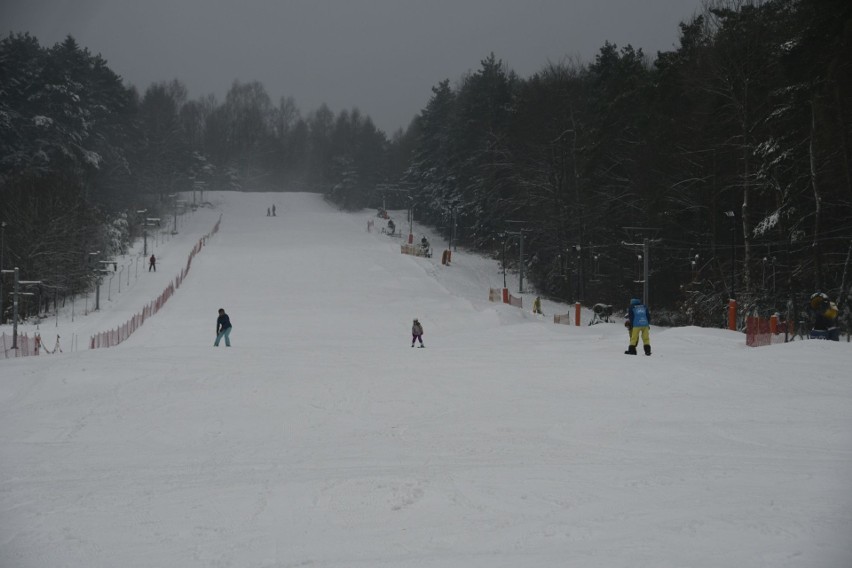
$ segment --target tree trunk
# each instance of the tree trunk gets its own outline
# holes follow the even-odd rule
[[[811,104],[812,117],[811,115],[811,130],[809,140],[809,150],[810,172],[811,181],[814,197],[814,229],[812,245],[813,256],[815,263],[814,285],[817,290],[821,289],[822,285],[822,264],[821,253],[819,244],[821,231],[821,215],[822,211],[820,190],[817,178],[816,150],[815,146],[816,128],[816,96],[815,94]]]

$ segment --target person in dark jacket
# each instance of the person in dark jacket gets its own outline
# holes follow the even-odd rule
[[[635,298],[631,300],[626,325],[630,332],[630,344],[625,354],[636,355],[638,342],[641,334],[645,355],[651,356],[651,349],[649,336],[650,318],[647,308],[640,300]]]
[[[412,340],[411,347],[414,347],[415,341],[419,340],[420,344],[419,346],[420,348],[424,347],[422,338],[423,332],[423,328],[417,318],[413,319],[412,332]]]
[[[222,338],[224,338],[226,346],[231,346],[229,337],[232,327],[229,317],[221,307],[218,311],[217,325],[216,330],[216,339],[213,346],[218,346]]]
[[[153,253],[149,259],[149,272],[153,270],[154,271],[156,271],[156,258],[154,254]]]

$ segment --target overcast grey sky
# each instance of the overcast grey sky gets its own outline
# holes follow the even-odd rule
[[[0,0],[1,34],[28,31],[49,47],[70,34],[93,53],[101,53],[112,69],[142,92],[153,82],[178,78],[188,87],[190,99],[212,93],[221,101],[233,80],[262,82],[275,105],[281,96],[292,96],[304,115],[325,103],[335,112],[356,107],[372,117],[377,126],[389,133],[406,126],[428,101],[433,86],[447,77],[454,82],[492,52],[523,78],[529,76],[548,63],[573,57],[589,63],[607,39],[621,47],[628,43],[650,55],[674,48],[678,39],[678,23],[691,17],[699,9],[699,0],[169,0]]]

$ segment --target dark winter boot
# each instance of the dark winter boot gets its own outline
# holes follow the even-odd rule
[[[644,347],[644,351],[646,356],[650,356],[651,354],[651,346],[647,344],[644,344],[643,347]]]
[[[631,344],[626,352],[625,350],[625,354],[635,355],[637,354],[636,347],[637,346],[632,345]]]

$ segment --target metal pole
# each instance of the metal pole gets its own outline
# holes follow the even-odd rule
[[[413,241],[413,212],[414,208],[413,199],[410,200],[409,215],[409,224],[410,222],[409,231],[409,237],[408,241],[410,245]]]
[[[455,252],[457,250],[456,246],[457,238],[457,210],[456,206],[453,207],[452,220],[453,224],[452,229],[452,242],[453,246],[452,247]]]
[[[12,349],[17,349],[17,335],[18,313],[19,276],[19,267],[14,267],[14,288],[13,311],[13,342]]]
[[[650,242],[647,238],[643,240],[643,281],[644,279],[643,287],[643,304],[648,307],[649,297],[649,266],[650,246]]]
[[[574,250],[576,254],[576,264],[575,268],[576,276],[576,302],[579,303],[581,302],[581,281],[582,277],[581,272],[581,259],[580,255],[581,253],[581,245],[575,245]]]
[[[3,287],[3,271],[4,261],[3,263],[5,245],[4,241],[6,222],[0,222],[0,325],[2,325],[4,320],[4,313],[3,308],[4,304]]]
[[[520,255],[519,278],[519,293],[523,293],[524,264],[524,239],[523,230],[519,231],[520,239]]]
[[[736,299],[735,290],[735,221],[732,215],[731,232],[731,264],[731,299]]]
[[[507,286],[506,277],[506,237],[504,237],[503,241],[502,256],[503,286],[504,290]]]
[[[143,255],[147,257],[147,228],[143,229],[143,240],[144,244],[143,249]]]
[[[725,215],[730,219],[731,223],[730,232],[731,230],[731,276],[730,299],[736,299],[735,290],[735,236],[736,218],[734,210],[725,211]]]

